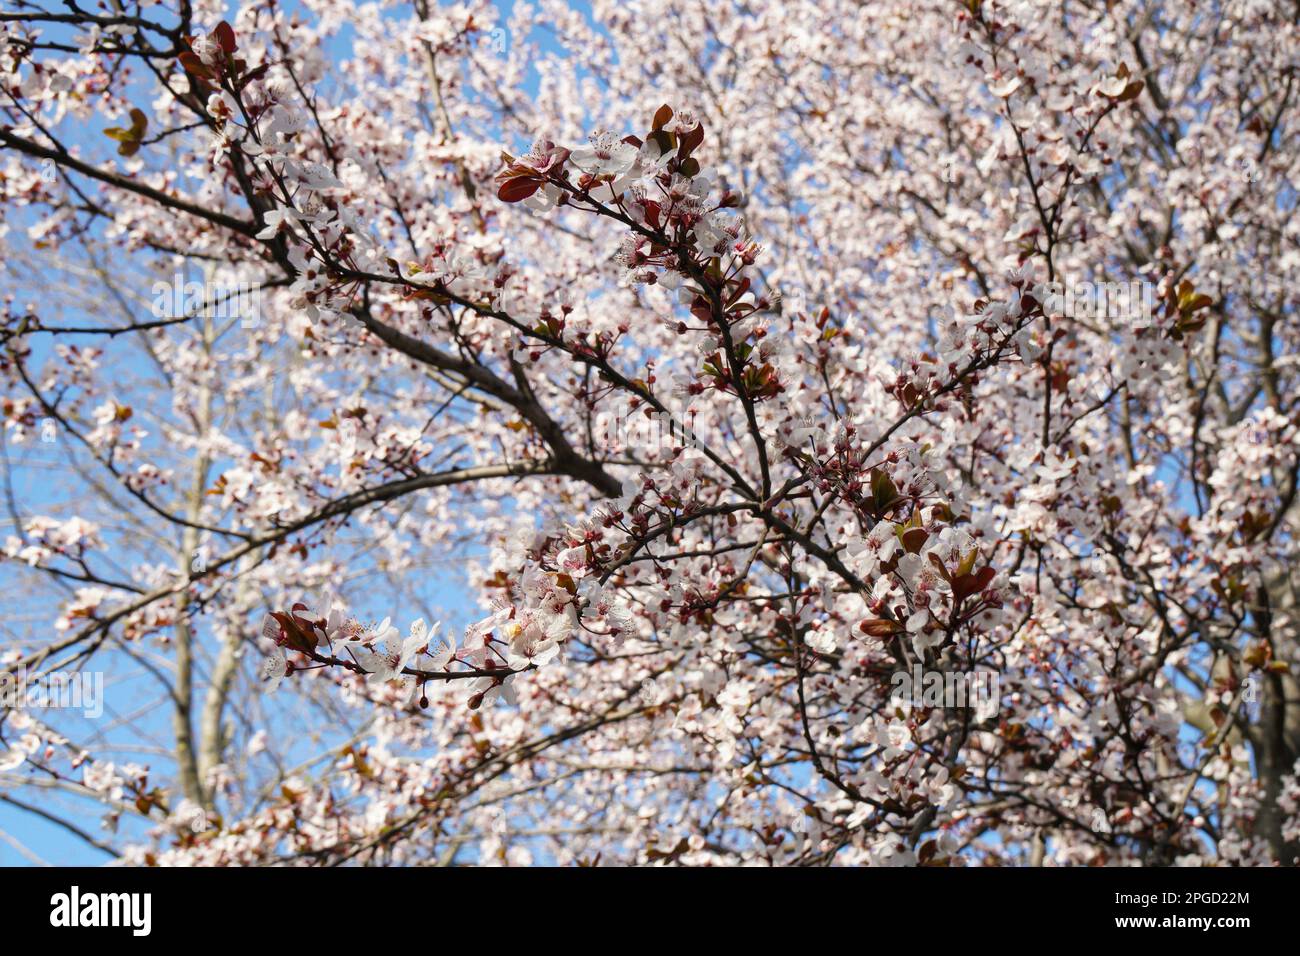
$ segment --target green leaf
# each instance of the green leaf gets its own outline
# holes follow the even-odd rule
[[[871,491],[877,511],[881,511],[895,501],[898,497],[897,489],[888,475],[879,469],[873,469],[871,473]]]

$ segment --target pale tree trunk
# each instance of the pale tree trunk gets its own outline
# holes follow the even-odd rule
[[[200,719],[200,749],[198,761],[199,772],[206,785],[211,771],[222,762],[228,741],[223,724],[224,711],[235,676],[238,670],[243,636],[237,628],[232,628],[225,634],[211,678]],[[242,613],[251,607],[257,590],[241,578],[235,602],[236,608]],[[255,566],[260,559],[255,553],[241,562],[241,570]],[[212,800],[212,793],[207,793],[208,799]]]
[[[195,750],[192,713],[195,632],[189,619],[181,608],[174,628],[175,654],[173,700],[173,725],[178,776],[183,792],[189,800],[211,809],[211,801],[200,772]],[[210,465],[209,456],[201,452],[195,457],[190,486],[187,492],[185,514],[187,522],[197,523],[201,516]],[[187,581],[192,580],[196,572],[194,565],[200,547],[199,534],[197,528],[186,526],[182,533],[177,559],[180,572]],[[197,400],[196,434],[202,439],[206,437],[211,426],[212,410],[212,389],[206,384],[201,387]],[[214,334],[214,323],[210,317],[203,320],[202,331],[204,351],[210,355]]]
[[[223,722],[225,711],[238,669],[245,635],[234,627],[224,637],[211,677],[200,718],[199,737],[198,773],[206,786],[213,769],[224,761],[229,742]],[[264,549],[259,549],[243,557],[238,564],[238,583],[234,603],[237,615],[246,616],[258,604],[259,592],[246,575],[264,559]],[[262,415],[270,423],[278,419],[273,385],[268,384],[263,393]],[[207,810],[213,810],[214,794],[205,792]]]

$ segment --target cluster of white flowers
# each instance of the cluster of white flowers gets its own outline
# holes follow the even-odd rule
[[[9,536],[4,547],[4,554],[35,567],[57,554],[79,557],[88,549],[104,547],[96,524],[75,516],[65,521],[46,516],[33,516],[24,523],[22,537]]]
[[[268,692],[274,692],[292,668],[285,648],[293,649],[285,630],[295,627],[310,640],[325,644],[334,657],[354,661],[367,676],[367,682],[373,686],[395,683],[400,687],[402,700],[410,700],[418,683],[409,670],[445,671],[456,656],[455,638],[445,639],[435,651],[430,649],[441,625],[430,628],[422,618],[412,623],[404,639],[389,618],[369,627],[346,613],[331,594],[325,594],[311,610],[304,603],[295,604],[288,616],[266,615],[261,634],[275,643],[275,649],[263,662],[261,673]]]
[[[553,574],[536,569],[523,577],[521,606],[500,605],[491,615],[467,627],[462,648],[450,635],[434,645],[441,625],[428,626],[422,618],[413,622],[405,635],[387,618],[370,626],[349,615],[332,595],[326,595],[310,608],[300,601],[286,614],[266,615],[261,634],[276,646],[264,660],[260,672],[266,692],[274,692],[293,670],[291,656],[306,640],[326,649],[332,662],[351,661],[372,687],[395,685],[399,702],[411,701],[421,683],[420,674],[447,674],[452,663],[461,663],[476,671],[500,671],[475,677],[469,687],[474,708],[497,700],[515,703],[513,683],[516,673],[552,662],[576,625],[580,606],[591,608],[590,615],[615,628],[628,616],[594,580],[577,590],[566,589]],[[569,549],[569,558],[559,557],[568,573],[581,574],[580,561],[572,556],[577,549]]]

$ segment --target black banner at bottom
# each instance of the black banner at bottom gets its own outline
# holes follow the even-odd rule
[[[244,941],[374,945],[381,938],[396,943],[431,932],[483,929],[494,945],[518,936],[535,940],[539,928],[567,925],[574,939],[587,939],[604,922],[622,940],[638,925],[652,935],[674,921],[689,920],[692,945],[714,938],[727,944],[778,921],[818,932],[838,926],[879,942],[899,935],[920,943],[930,934],[988,935],[990,941],[1046,931],[1067,940],[1130,936],[1183,942],[1191,935],[1228,946],[1243,933],[1288,931],[1294,923],[1296,891],[1293,871],[1273,869],[1026,869],[802,870],[649,868],[537,870],[355,868],[323,869],[2,869],[7,937],[47,936],[53,941],[143,946]]]

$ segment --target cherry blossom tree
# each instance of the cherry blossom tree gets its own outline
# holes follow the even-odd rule
[[[0,661],[10,676],[137,668],[152,682],[161,730],[106,690],[136,742],[167,736],[154,758],[29,706],[0,710],[0,798],[134,864],[482,863],[872,865],[1294,864],[1300,851],[1300,577],[1296,576],[1300,446],[1296,107],[1300,4],[1247,1],[685,2],[460,4],[180,0],[14,1],[0,17],[0,193],[8,286],[1,321],[7,527],[1,581],[15,608]],[[42,809],[51,791],[87,800],[89,824]]]

